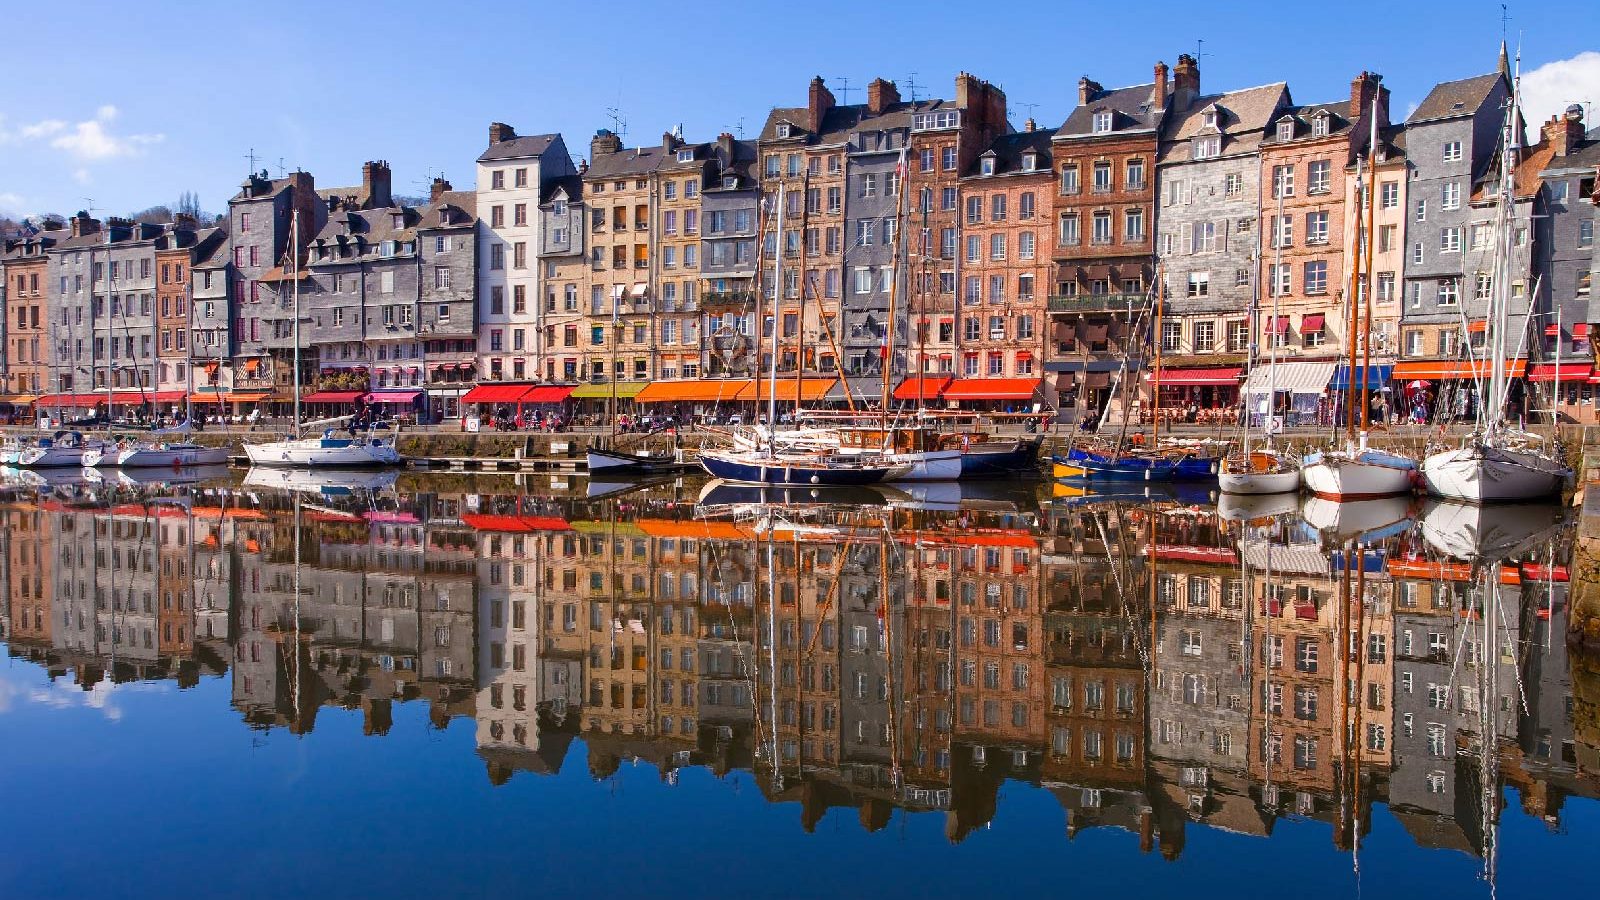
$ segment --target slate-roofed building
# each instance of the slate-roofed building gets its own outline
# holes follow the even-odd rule
[[[1111,406],[1113,418],[1125,415],[1113,372],[1125,365],[1137,372],[1149,324],[1149,289],[1154,279],[1153,229],[1155,170],[1161,132],[1170,108],[1185,108],[1200,91],[1200,71],[1194,58],[1182,54],[1170,79],[1167,65],[1157,62],[1152,83],[1108,90],[1086,76],[1079,81],[1078,105],[1053,137],[1053,154],[1058,177],[1054,206],[1056,271],[1050,306],[1057,357],[1045,366],[1057,375],[1059,417],[1066,422],[1099,417]],[[1126,391],[1131,403],[1145,403],[1141,392]]]
[[[11,397],[0,399],[8,407],[21,408],[27,405],[19,400],[55,389],[50,367],[53,361],[51,330],[58,320],[51,295],[60,296],[60,282],[52,289],[49,251],[71,234],[60,222],[49,222],[56,227],[18,238],[6,240],[0,252],[0,296],[4,296],[4,352],[4,377],[0,390]]]
[[[544,322],[539,344],[540,363],[545,381],[574,382],[587,375],[580,342],[586,334],[586,310],[590,269],[588,253],[589,224],[581,174],[587,166],[580,163],[579,174],[564,176],[549,183],[539,209],[543,219],[539,263],[544,271]]]
[[[1541,364],[1529,378],[1542,389],[1536,392],[1539,408],[1550,408],[1555,383],[1550,364],[1560,364],[1562,382],[1558,409],[1564,420],[1592,424],[1599,419],[1586,373],[1593,360],[1590,324],[1600,319],[1600,309],[1594,308],[1592,289],[1595,262],[1596,184],[1600,169],[1600,129],[1584,133],[1584,107],[1574,104],[1541,125],[1540,140],[1524,162],[1530,168],[1538,166],[1539,191],[1535,206],[1534,233],[1534,271],[1540,273],[1539,309],[1547,314],[1536,327]]]
[[[736,140],[731,133],[722,133],[708,149],[713,158],[715,174],[703,184],[701,202],[701,250],[700,271],[703,287],[699,298],[705,321],[698,338],[704,352],[699,366],[691,371],[687,364],[680,365],[679,376],[686,379],[726,372],[749,373],[757,360],[749,329],[757,281],[761,217],[759,209],[761,194],[757,170],[759,157],[756,141]]]
[[[416,230],[422,277],[417,337],[423,344],[423,383],[426,388],[425,408],[431,421],[445,421],[460,414],[459,400],[475,380],[478,325],[478,288],[477,195],[475,191],[457,191],[443,178],[433,179],[428,204],[416,210]]]
[[[656,378],[664,380],[684,378],[684,370],[698,371],[701,362],[699,301],[702,282],[702,235],[709,224],[702,208],[704,191],[718,176],[720,167],[714,144],[685,142],[680,134],[663,134],[663,156],[655,175],[654,203],[656,207],[653,297],[655,358],[652,367]]]
[[[301,282],[309,275],[304,266],[304,247],[321,231],[327,215],[326,205],[317,194],[311,173],[295,172],[274,180],[264,171],[247,178],[229,202],[229,232],[231,237],[233,289],[230,294],[233,405],[236,410],[265,400],[280,402],[292,401],[294,320],[292,297],[296,255],[302,263],[298,269]],[[301,383],[309,383],[317,362],[303,355],[301,362]]]
[[[588,239],[590,263],[586,334],[581,335],[586,380],[600,383],[608,380],[645,382],[654,379],[655,328],[652,287],[657,239],[654,227],[656,170],[672,154],[665,139],[661,145],[624,149],[620,136],[603,129],[592,140],[589,167],[581,176],[590,218]]]

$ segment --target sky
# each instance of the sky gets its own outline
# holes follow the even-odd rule
[[[711,140],[722,130],[754,138],[771,106],[804,105],[810,77],[823,75],[841,102],[862,102],[867,83],[879,76],[898,82],[903,96],[952,96],[954,76],[965,69],[1005,89],[1014,126],[1033,116],[1043,128],[1060,125],[1075,103],[1078,77],[1088,75],[1108,87],[1149,82],[1154,63],[1198,52],[1205,93],[1286,80],[1297,103],[1348,98],[1349,81],[1363,69],[1383,74],[1397,119],[1415,107],[1434,83],[1493,71],[1502,28],[1500,3],[1477,1],[1334,6],[1268,2],[1200,4],[1145,0],[1131,16],[1110,5],[1073,2],[1016,7],[900,1],[688,5],[617,0],[582,3],[387,0],[383,3],[274,2],[80,1],[70,4],[0,4],[8,89],[0,93],[0,214],[65,213],[87,208],[99,216],[128,214],[194,191],[206,210],[220,211],[250,168],[306,169],[321,187],[358,184],[363,160],[388,160],[397,194],[424,195],[429,177],[442,173],[460,190],[471,186],[490,121],[505,121],[524,134],[559,130],[576,158],[587,154],[589,138],[620,110],[628,146],[649,145],[680,123],[690,141]],[[1512,2],[1505,33],[1523,48],[1525,116],[1536,123],[1574,102],[1600,105],[1600,47],[1592,47],[1592,1]]]

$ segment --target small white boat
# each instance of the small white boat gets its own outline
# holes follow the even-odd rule
[[[1295,492],[1253,493],[1222,493],[1217,502],[1217,511],[1222,518],[1229,521],[1244,521],[1281,516],[1298,512],[1301,500]]]
[[[52,438],[41,438],[36,445],[26,448],[20,454],[16,465],[22,468],[82,468],[85,452],[99,446],[86,443],[80,432],[57,432]]]
[[[224,447],[207,447],[189,442],[148,444],[142,442],[124,447],[116,455],[115,464],[124,468],[153,467],[181,467],[226,464],[229,451]]]
[[[591,447],[586,454],[587,469],[592,474],[661,474],[686,470],[694,468],[694,463],[684,461],[680,453],[653,454],[649,453],[637,454]]]
[[[364,467],[398,465],[403,461],[391,438],[379,438],[371,434],[350,438],[335,437],[333,429],[329,429],[318,437],[245,445],[244,449],[252,465],[275,467]]]
[[[15,467],[19,462],[22,452],[28,448],[30,444],[22,440],[11,438],[0,444],[0,466],[6,466]]]
[[[1304,487],[1319,498],[1336,501],[1362,500],[1411,494],[1418,466],[1416,462],[1405,457],[1373,450],[1329,450],[1311,454],[1303,458],[1300,473]]]
[[[1294,461],[1271,451],[1253,451],[1245,458],[1230,457],[1223,460],[1218,474],[1219,488],[1225,494],[1248,495],[1267,495],[1299,492],[1301,484],[1301,474]]]
[[[1573,474],[1564,464],[1548,455],[1534,450],[1476,442],[1468,446],[1431,455],[1424,460],[1421,469],[1425,490],[1432,496],[1475,503],[1532,500],[1552,497],[1559,494]]]

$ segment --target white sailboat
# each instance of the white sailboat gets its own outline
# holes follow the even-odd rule
[[[1514,173],[1519,150],[1518,91],[1514,84],[1502,129],[1501,166],[1494,227],[1496,236],[1488,319],[1490,362],[1487,374],[1487,402],[1480,405],[1478,427],[1466,438],[1462,446],[1427,456],[1422,465],[1423,484],[1429,495],[1474,503],[1536,499],[1556,496],[1574,473],[1549,449],[1542,447],[1536,437],[1510,429],[1505,413],[1509,380],[1508,355],[1512,235],[1511,218],[1514,208]],[[1530,306],[1538,292],[1529,292]]]
[[[1375,96],[1369,115],[1371,129],[1364,171],[1359,169],[1357,193],[1362,203],[1361,231],[1353,246],[1351,276],[1347,298],[1350,305],[1349,352],[1346,392],[1346,446],[1315,452],[1301,459],[1301,480],[1305,488],[1320,498],[1340,502],[1411,494],[1418,463],[1401,455],[1371,450],[1367,445],[1366,417],[1370,370],[1370,339],[1360,341],[1364,352],[1358,360],[1357,341],[1365,333],[1370,333],[1372,296],[1375,292],[1375,274],[1371,265],[1376,156],[1378,151],[1378,101]],[[1364,295],[1361,290],[1364,265],[1368,281]],[[1356,386],[1358,372],[1361,386],[1358,394]]]
[[[335,426],[341,419],[327,425],[320,436],[244,445],[244,449],[252,465],[279,467],[364,467],[397,465],[403,461],[392,437],[379,437],[372,425],[363,433],[351,432],[348,437],[338,437]],[[299,302],[300,254],[300,223],[297,211],[292,220],[289,254],[293,264],[292,274],[294,361],[294,429],[297,434],[301,430],[300,411],[300,306]]]
[[[1275,446],[1277,389],[1276,384],[1278,335],[1277,330],[1280,291],[1274,276],[1272,288],[1273,296],[1272,335],[1269,339],[1268,399],[1263,420],[1264,447],[1252,448],[1250,438],[1250,394],[1241,389],[1241,407],[1243,414],[1241,453],[1237,456],[1229,456],[1221,462],[1218,473],[1219,487],[1223,494],[1248,495],[1272,495],[1298,492],[1301,481],[1298,460],[1279,453]],[[1261,334],[1258,308],[1253,308],[1249,323],[1252,337],[1246,375],[1254,370],[1257,356],[1254,350],[1254,336]],[[1281,261],[1281,242],[1275,240],[1274,272],[1278,272]],[[1278,220],[1282,217],[1283,192],[1275,191],[1278,195]]]

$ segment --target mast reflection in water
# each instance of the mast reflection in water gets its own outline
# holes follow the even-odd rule
[[[1251,869],[1307,893],[1387,895],[1415,889],[1417,872],[1452,891],[1548,889],[1551,853],[1577,853],[1577,833],[1599,837],[1594,677],[1564,646],[1572,528],[1556,507],[1469,508],[1395,501],[1332,505],[1269,498],[1217,508],[1185,498],[1037,500],[1030,489],[946,499],[878,491],[787,494],[677,483],[594,499],[451,491],[422,479],[397,492],[392,479],[359,486],[279,482],[84,491],[31,488],[0,501],[6,647],[13,661],[0,680],[0,785],[14,798],[57,804],[54,833],[23,802],[3,815],[10,848],[32,863],[0,868],[25,894],[103,888],[108,867],[82,867],[63,834],[163,809],[180,832],[213,828],[183,814],[208,810],[240,841],[307,861],[304,869],[265,883],[218,875],[231,893],[276,893],[319,869],[304,818],[353,816],[363,826],[334,832],[346,853],[385,853],[390,869],[360,891],[538,886],[485,872],[474,852],[509,860],[529,848],[495,841],[477,849],[436,836],[504,819],[539,831],[540,882],[623,891],[631,882],[600,862],[581,877],[559,862],[607,856],[681,894],[717,874],[685,863],[687,851],[743,874],[756,895],[851,890],[972,894],[1076,883],[1152,891]],[[148,851],[209,874],[227,861],[187,858],[181,843]],[[458,866],[433,872],[423,847],[449,843]],[[181,762],[192,755],[219,767],[216,781]],[[1089,840],[1096,857],[1058,855],[1075,840]],[[416,841],[417,856],[393,856],[396,839]]]

